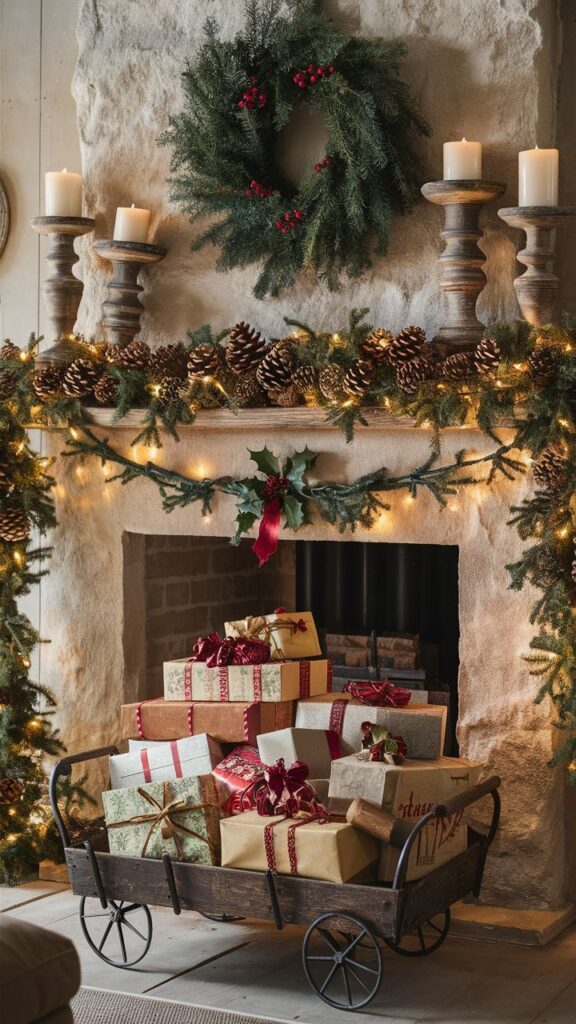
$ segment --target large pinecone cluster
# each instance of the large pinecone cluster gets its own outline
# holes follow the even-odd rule
[[[540,386],[546,385],[555,375],[558,362],[558,354],[556,350],[548,345],[540,348],[536,348],[530,355],[527,361],[529,373],[534,383]]]
[[[207,377],[212,377],[217,373],[220,366],[220,358],[218,350],[215,345],[208,343],[198,344],[189,354],[187,366],[189,378],[200,380]]]
[[[10,777],[0,777],[0,805],[8,805],[14,803],[21,798],[24,792],[24,785],[22,781],[16,778]]]
[[[63,380],[65,371],[63,366],[56,365],[49,365],[35,373],[32,379],[32,386],[35,393],[42,401],[48,401],[58,396],[63,395]]]
[[[416,326],[409,326],[400,331],[393,340],[387,345],[388,359],[391,365],[395,367],[403,363],[408,362],[419,354],[422,347],[426,341],[426,335],[423,328]]]
[[[259,331],[242,321],[234,326],[230,332],[228,344],[226,348],[226,361],[229,368],[234,374],[239,376],[254,372],[265,357],[269,346]]]
[[[80,358],[71,362],[66,369],[63,377],[62,384],[63,392],[67,397],[79,399],[89,396],[93,391],[99,376],[99,371],[97,366],[92,362],[86,359]]]
[[[371,332],[361,344],[361,351],[363,358],[378,364],[385,365],[389,360],[389,351],[391,343],[394,341],[394,337],[389,331],[384,328],[377,328]]]
[[[283,392],[290,386],[294,369],[294,352],[291,344],[287,341],[281,340],[269,348],[263,359],[259,362],[256,372],[256,378],[261,388],[268,394]]]
[[[564,481],[568,464],[566,457],[560,449],[554,445],[548,445],[534,463],[534,477],[537,484],[540,488],[550,491],[554,491],[560,488]]]
[[[148,345],[144,342],[133,340],[123,347],[119,346],[110,346],[107,351],[106,355],[107,361],[113,365],[125,370],[146,370],[149,366],[151,355],[151,351]]]
[[[16,506],[6,509],[0,513],[0,540],[10,543],[24,542],[28,539],[30,532],[30,523],[26,512],[20,506]]]
[[[415,393],[420,385],[434,376],[434,362],[428,354],[424,353],[407,362],[399,364],[395,370],[395,379],[397,387],[401,390],[410,395]]]
[[[357,360],[344,372],[343,383],[343,389],[350,397],[359,398],[363,396],[369,388],[373,377],[373,363],[367,360]]]
[[[341,366],[336,363],[329,363],[319,371],[319,388],[323,396],[329,401],[339,401],[345,396],[344,385],[344,372]]]
[[[188,354],[185,347],[181,342],[158,347],[150,353],[148,368],[151,379],[158,381],[165,377],[176,377],[185,380],[187,373]]]

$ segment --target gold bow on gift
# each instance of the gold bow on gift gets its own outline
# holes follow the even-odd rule
[[[306,631],[306,626],[303,619],[298,620],[293,618],[283,618],[279,617],[270,622],[263,616],[248,616],[243,620],[234,621],[233,625],[239,636],[253,637],[257,637],[269,643],[272,635],[277,630],[288,629],[292,635],[298,631]],[[282,654],[282,648],[277,646],[278,651]]]
[[[128,825],[151,823],[140,856],[145,856],[148,846],[156,828],[160,825],[162,837],[166,839],[170,838],[174,841],[179,859],[183,860],[183,849],[180,836],[184,836],[198,839],[208,845],[212,862],[216,861],[214,845],[210,836],[207,823],[207,837],[181,824],[176,820],[174,816],[199,810],[217,812],[220,819],[220,809],[216,804],[208,803],[191,804],[180,798],[169,801],[169,783],[166,779],[163,783],[163,804],[161,804],[143,788],[138,788],[138,794],[157,810],[147,814],[137,815],[131,818],[111,823],[107,828],[116,828]]]

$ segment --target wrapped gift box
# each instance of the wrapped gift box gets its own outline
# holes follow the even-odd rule
[[[314,790],[318,801],[322,804],[327,807],[329,798],[329,779],[308,779],[307,782]]]
[[[150,783],[137,788],[109,790],[102,795],[111,854],[159,859],[167,852],[173,859],[205,864],[219,864],[220,838],[219,825],[221,814],[215,780],[209,775]],[[168,815],[161,815],[161,810],[171,806]]]
[[[254,784],[264,776],[264,766],[261,761],[256,747],[245,744],[236,747],[214,768],[212,773],[218,784],[224,799],[224,809],[227,814],[237,814],[255,807],[254,794]]]
[[[164,662],[164,696],[166,700],[182,700],[236,702],[262,701],[274,702],[298,699],[329,692],[331,688],[331,664],[328,660],[279,662],[256,665],[234,665],[219,667],[209,667],[204,663],[188,659]]]
[[[311,776],[318,778],[328,778],[330,774],[332,760],[341,756],[339,739],[336,733],[319,729],[295,728],[287,728],[279,731],[262,734],[257,739],[258,749],[261,761],[266,765],[273,765],[279,758],[283,758],[287,767],[297,761],[303,761],[308,767]]]
[[[236,637],[247,634],[256,635],[268,641],[271,648],[271,656],[272,660],[290,659],[303,660],[321,655],[321,649],[314,620],[311,612],[287,612],[281,611],[262,616],[251,616],[245,619],[225,623],[225,636]],[[297,629],[293,631],[281,623],[292,622],[304,622],[305,630]],[[268,626],[273,626],[275,622],[279,623],[278,628],[269,630]]]
[[[159,743],[147,748],[144,742],[141,749],[118,755],[109,757],[111,789],[128,788],[152,782],[209,774],[223,757],[222,749],[218,743],[206,734],[199,735],[164,743]]]
[[[428,760],[438,758],[443,751],[446,727],[447,707],[425,704],[411,704],[401,709],[370,706],[349,698],[348,693],[320,695],[298,703],[295,726],[303,728],[322,728],[337,732],[340,737],[342,753],[346,755],[360,750],[362,739],[361,726],[365,721],[385,726],[391,734],[402,736],[406,743],[409,757]]]
[[[395,817],[415,822],[431,810],[433,806],[469,789],[479,781],[483,765],[461,758],[440,757],[435,761],[406,760],[401,767],[367,760],[367,751],[337,760],[332,767],[329,790],[329,809],[338,814],[344,814],[353,798],[358,796],[380,806]],[[466,816],[462,811],[450,818],[432,820],[421,833],[410,855],[406,880],[417,880],[463,851],[467,844]],[[379,868],[379,880],[392,882],[400,851],[384,843]]]
[[[210,703],[175,701],[170,702],[160,699],[149,701],[124,705],[121,709],[122,739],[137,738],[147,740],[171,740],[202,733],[206,733],[221,743],[240,743],[245,742],[255,745],[257,736],[261,733],[294,725],[295,701],[260,703]]]
[[[332,820],[325,823],[311,821],[294,829],[296,863],[291,864],[288,845],[289,830],[298,819],[286,819],[260,816],[255,810],[221,820],[222,866],[266,871],[270,863],[265,844],[265,829],[270,826],[269,833],[272,837],[276,871],[281,874],[294,874],[327,881],[344,882],[355,880],[372,880],[379,853],[380,842],[345,822]]]

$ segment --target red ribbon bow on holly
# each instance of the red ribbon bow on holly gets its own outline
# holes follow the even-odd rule
[[[258,537],[252,546],[252,550],[258,558],[260,567],[276,552],[278,544],[282,504],[282,498],[289,491],[290,485],[288,479],[283,476],[270,475],[266,478],[264,498],[263,514],[260,523]]]
[[[369,682],[357,681],[349,681],[344,685],[343,690],[351,694],[354,699],[366,705],[399,708],[405,707],[410,701],[412,695],[411,690],[394,686],[387,680]]]
[[[259,815],[264,816],[280,815],[291,818],[300,815],[312,816],[316,819],[323,818],[327,821],[330,816],[326,808],[318,801],[314,790],[307,781],[309,774],[309,767],[303,761],[295,761],[287,770],[283,757],[273,765],[264,768],[264,778],[256,784],[256,807]]]
[[[390,734],[386,728],[369,722],[364,722],[361,726],[363,736],[362,747],[370,751],[369,760],[398,765],[402,764],[409,751],[403,737]]]

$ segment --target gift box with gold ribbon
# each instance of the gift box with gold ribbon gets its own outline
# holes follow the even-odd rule
[[[220,859],[220,836],[219,825],[222,814],[217,787],[211,774],[147,784],[137,787],[106,791],[102,795],[110,852],[114,854],[159,859],[166,853],[176,860],[205,864],[218,864]]]
[[[241,620],[225,622],[225,632],[227,637],[254,637],[270,644],[271,660],[298,659],[303,660],[321,655],[321,649],[312,612],[287,612],[281,607],[270,614],[257,616],[248,616]]]

